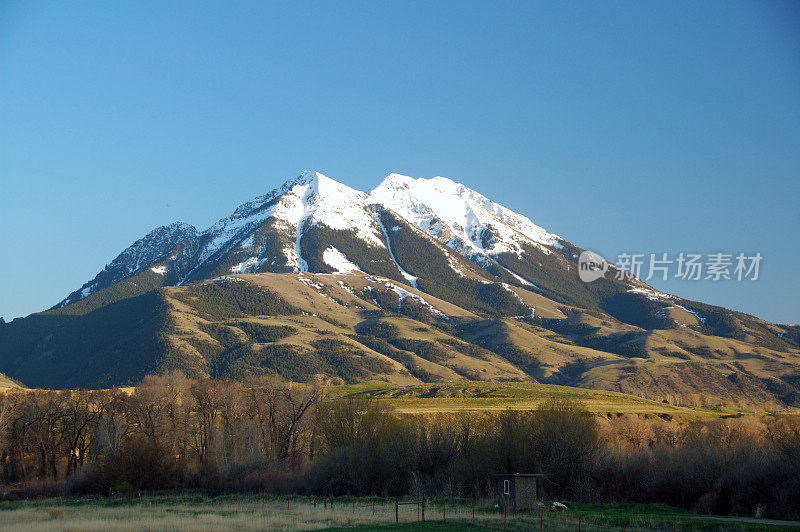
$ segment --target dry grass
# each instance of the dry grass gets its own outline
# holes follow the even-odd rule
[[[599,336],[615,339],[622,335],[632,335],[626,342],[648,356],[632,358],[582,345],[578,335],[562,334],[513,318],[504,318],[501,325],[492,320],[486,320],[473,327],[463,339],[491,349],[508,342],[534,356],[540,365],[534,376],[540,381],[555,377],[553,382],[571,383],[587,389],[615,390],[686,405],[725,405],[729,407],[783,409],[766,387],[747,378],[735,382],[727,378],[736,368],[761,379],[793,374],[800,359],[800,351],[778,352],[739,340],[704,335],[688,327],[650,331],[622,323],[610,316],[583,312],[568,319]],[[292,325],[298,332],[278,342],[313,350],[312,343],[323,336],[351,343],[355,327],[367,318],[361,310],[377,311],[378,307],[370,300],[357,297],[359,290],[376,283],[364,274],[354,273],[339,275],[262,273],[235,276],[273,291],[306,313],[302,316],[250,317],[246,319],[272,325]],[[484,381],[529,381],[530,376],[496,353],[483,359],[469,357],[445,345],[454,338],[442,331],[406,317],[394,316],[383,320],[397,326],[401,338],[435,342],[451,356],[445,360],[430,361],[411,354],[413,365],[431,375],[435,382],[456,382],[467,376]],[[190,307],[170,296],[177,327],[170,337],[181,349],[203,359],[187,339],[192,338],[214,343],[197,324],[202,321]],[[420,380],[406,372],[400,363],[364,346],[357,346],[371,357],[381,360],[393,368],[386,373],[369,376],[399,385],[419,384]],[[515,286],[513,291],[535,309],[539,317],[565,318],[559,309],[567,307]],[[476,317],[473,313],[428,295],[423,298],[440,311],[452,317]],[[497,406],[483,402],[445,405],[440,400],[435,408],[445,412],[476,409],[498,410]],[[697,317],[676,306],[668,311],[681,325],[697,324]],[[701,364],[713,378],[694,378],[696,371],[689,363]],[[433,404],[403,405],[407,412],[428,411]],[[533,408],[536,401],[509,405],[513,408]],[[182,287],[166,288],[169,296],[181,291]],[[635,409],[636,413],[652,413],[652,409]]]
[[[303,530],[327,528],[333,526],[363,526],[392,522],[394,518],[393,506],[389,503],[376,505],[376,516],[372,517],[372,505],[358,504],[355,511],[345,503],[335,505],[333,509],[326,507],[320,502],[314,507],[313,501],[293,502],[287,507],[286,500],[245,497],[240,499],[224,498],[211,499],[173,500],[165,498],[62,503],[54,507],[52,502],[36,503],[14,503],[0,513],[0,529],[7,530],[45,531],[56,530],[144,530]]]
[[[442,500],[428,502],[425,523],[420,523],[421,511],[416,504],[399,506],[400,525],[395,525],[394,501],[385,499],[336,499],[331,507],[328,499],[294,498],[268,498],[253,495],[237,497],[165,497],[84,501],[43,501],[4,503],[0,508],[0,528],[4,530],[46,531],[101,530],[311,530],[330,528],[350,528],[366,530],[389,525],[398,530],[420,530],[430,528],[441,530],[459,530],[471,524],[473,519],[471,502],[448,503],[445,523]],[[672,530],[673,523],[677,523],[681,530],[769,530],[773,527],[727,522],[699,521],[688,514],[672,515],[676,509],[642,506],[621,509],[583,506],[564,513],[543,512],[544,530],[576,530],[580,514],[584,528],[594,530],[619,530],[624,518],[629,530]],[[478,503],[474,516],[476,528],[504,530],[504,516],[487,499]],[[540,513],[524,511],[508,517],[506,523],[507,530],[523,530],[538,529]]]
[[[55,530],[255,530],[310,530],[334,527],[368,527],[395,522],[394,502],[387,500],[374,501],[366,499],[357,500],[354,505],[352,500],[336,500],[332,506],[322,499],[288,499],[263,498],[255,496],[244,496],[240,498],[152,498],[100,501],[48,501],[6,504],[0,514],[0,530],[46,531]],[[417,505],[400,505],[399,510],[400,522],[415,522],[419,519]],[[471,509],[463,507],[448,508],[448,520],[467,520],[471,515]],[[441,507],[437,507],[435,511],[428,507],[428,518],[441,520]],[[493,514],[488,520],[496,520],[498,516]]]

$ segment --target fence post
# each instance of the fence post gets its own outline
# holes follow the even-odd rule
[[[291,509],[290,508],[290,497],[287,497],[287,510]]]
[[[627,526],[627,521],[625,518],[623,528],[623,532],[626,532]]]
[[[353,500],[352,507],[352,512],[354,515],[355,511],[355,500]]]
[[[504,513],[503,522],[504,532],[506,529],[507,509],[507,505],[505,505],[504,508]]]
[[[472,523],[474,526],[475,522],[475,502],[473,499],[472,504]]]
[[[375,503],[373,500],[372,505],[372,514],[374,518],[375,512]]]
[[[446,521],[446,498],[443,502],[443,521]]]
[[[418,521],[420,521],[420,504],[418,501],[417,505],[418,515]]]
[[[399,523],[398,503],[398,501],[396,498],[395,505],[395,511],[396,523]]]
[[[582,516],[578,515],[579,520],[578,525],[579,525],[578,528],[578,532],[582,531],[581,530],[581,517]]]
[[[421,519],[424,523],[425,519],[425,498],[423,495],[422,500],[422,504]]]
[[[544,509],[542,506],[540,514],[540,532],[543,530],[543,517]]]

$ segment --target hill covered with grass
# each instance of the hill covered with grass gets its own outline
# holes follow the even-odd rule
[[[517,387],[514,398],[502,396],[517,382],[615,392],[649,399],[644,411],[656,404],[731,409],[753,407],[776,409],[800,405],[797,349],[780,345],[767,346],[757,338],[759,329],[782,328],[762,322],[743,337],[720,336],[684,307],[664,302],[675,327],[650,329],[621,321],[610,314],[554,301],[529,288],[500,283],[496,287],[515,302],[488,312],[468,292],[454,297],[442,288],[439,298],[398,280],[357,272],[324,274],[304,273],[241,274],[180,286],[151,286],[152,276],[115,285],[68,306],[0,325],[0,368],[29,386],[97,388],[135,384],[147,374],[178,370],[193,378],[214,377],[245,381],[274,374],[299,383],[321,378],[337,385],[378,380],[392,386],[422,385],[418,398],[407,389],[393,401],[437,405],[446,409],[459,409],[475,402],[498,407],[535,404],[537,392]],[[458,388],[463,381],[487,382]],[[451,404],[437,400],[449,392]],[[735,325],[748,331],[745,319]],[[390,392],[375,390],[382,400]]]

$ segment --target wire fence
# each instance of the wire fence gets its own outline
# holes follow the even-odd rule
[[[726,523],[694,522],[688,517],[664,515],[632,514],[628,516],[616,510],[583,512],[572,510],[551,512],[547,506],[513,513],[498,508],[492,500],[406,498],[398,499],[371,497],[359,498],[333,498],[296,496],[284,497],[252,495],[207,497],[196,493],[157,495],[151,494],[136,494],[129,498],[29,501],[9,504],[0,515],[0,528],[7,517],[9,524],[45,524],[56,519],[63,521],[62,528],[68,528],[71,522],[86,528],[98,528],[104,523],[112,523],[117,529],[121,522],[133,529],[140,528],[276,530],[303,530],[333,527],[371,527],[393,524],[436,523],[455,530],[467,525],[489,530],[564,531],[632,531],[655,530],[670,531],[698,529],[709,530],[735,528]]]

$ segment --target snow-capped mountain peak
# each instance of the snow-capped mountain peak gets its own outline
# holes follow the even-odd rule
[[[445,177],[419,178],[393,173],[369,194],[352,188],[316,171],[306,171],[273,190],[242,205],[201,233],[186,224],[175,224],[154,231],[123,252],[108,269],[63,301],[62,305],[77,301],[122,279],[149,269],[162,276],[164,284],[176,284],[231,273],[306,271],[343,271],[359,268],[366,271],[376,267],[388,275],[395,267],[401,276],[414,285],[415,273],[405,271],[387,246],[393,239],[390,233],[400,227],[383,227],[380,213],[384,209],[389,209],[413,226],[483,267],[496,266],[503,253],[523,254],[525,245],[539,247],[544,254],[561,247],[561,239],[538,226],[527,218],[491,201],[474,190]]]
[[[494,202],[477,192],[448,178],[439,176],[428,179],[411,177],[393,173],[386,177],[383,182],[370,193],[369,201],[390,208],[418,228],[446,243],[450,247],[468,256],[479,255],[496,255],[505,252],[522,253],[521,243],[530,243],[546,249],[544,246],[561,247],[561,238],[536,225],[529,219]]]
[[[290,212],[285,210],[286,221],[291,221],[297,225],[301,221],[309,220],[313,223],[321,223],[332,229],[345,230],[355,230],[361,237],[375,245],[383,246],[376,224],[366,209],[368,195],[317,172],[306,171],[295,180],[287,195],[297,199],[293,202],[295,209]],[[303,212],[298,212],[301,207]]]
[[[279,263],[298,272],[308,270],[308,265],[301,251],[301,239],[311,226],[321,224],[333,230],[354,230],[357,236],[374,246],[383,247],[378,226],[366,207],[367,194],[347,186],[319,172],[308,170],[269,193],[244,204],[237,208],[232,215],[219,221],[204,233],[206,243],[200,251],[195,267],[186,274],[185,279],[192,278],[202,265],[222,253],[228,253],[237,249],[244,255],[242,260],[229,268],[232,273],[259,271],[264,262],[275,265],[276,257],[266,255],[270,244],[264,241],[256,242],[254,235],[268,221],[280,234],[291,235],[288,242],[281,244]]]
[[[128,247],[91,280],[56,305],[56,307],[62,307],[80,300],[97,291],[140,273],[164,261],[171,261],[176,258],[175,252],[176,248],[195,238],[197,234],[196,228],[188,223],[176,222],[171,224],[159,227],[151,231]],[[163,274],[165,269],[160,268],[154,272]]]

